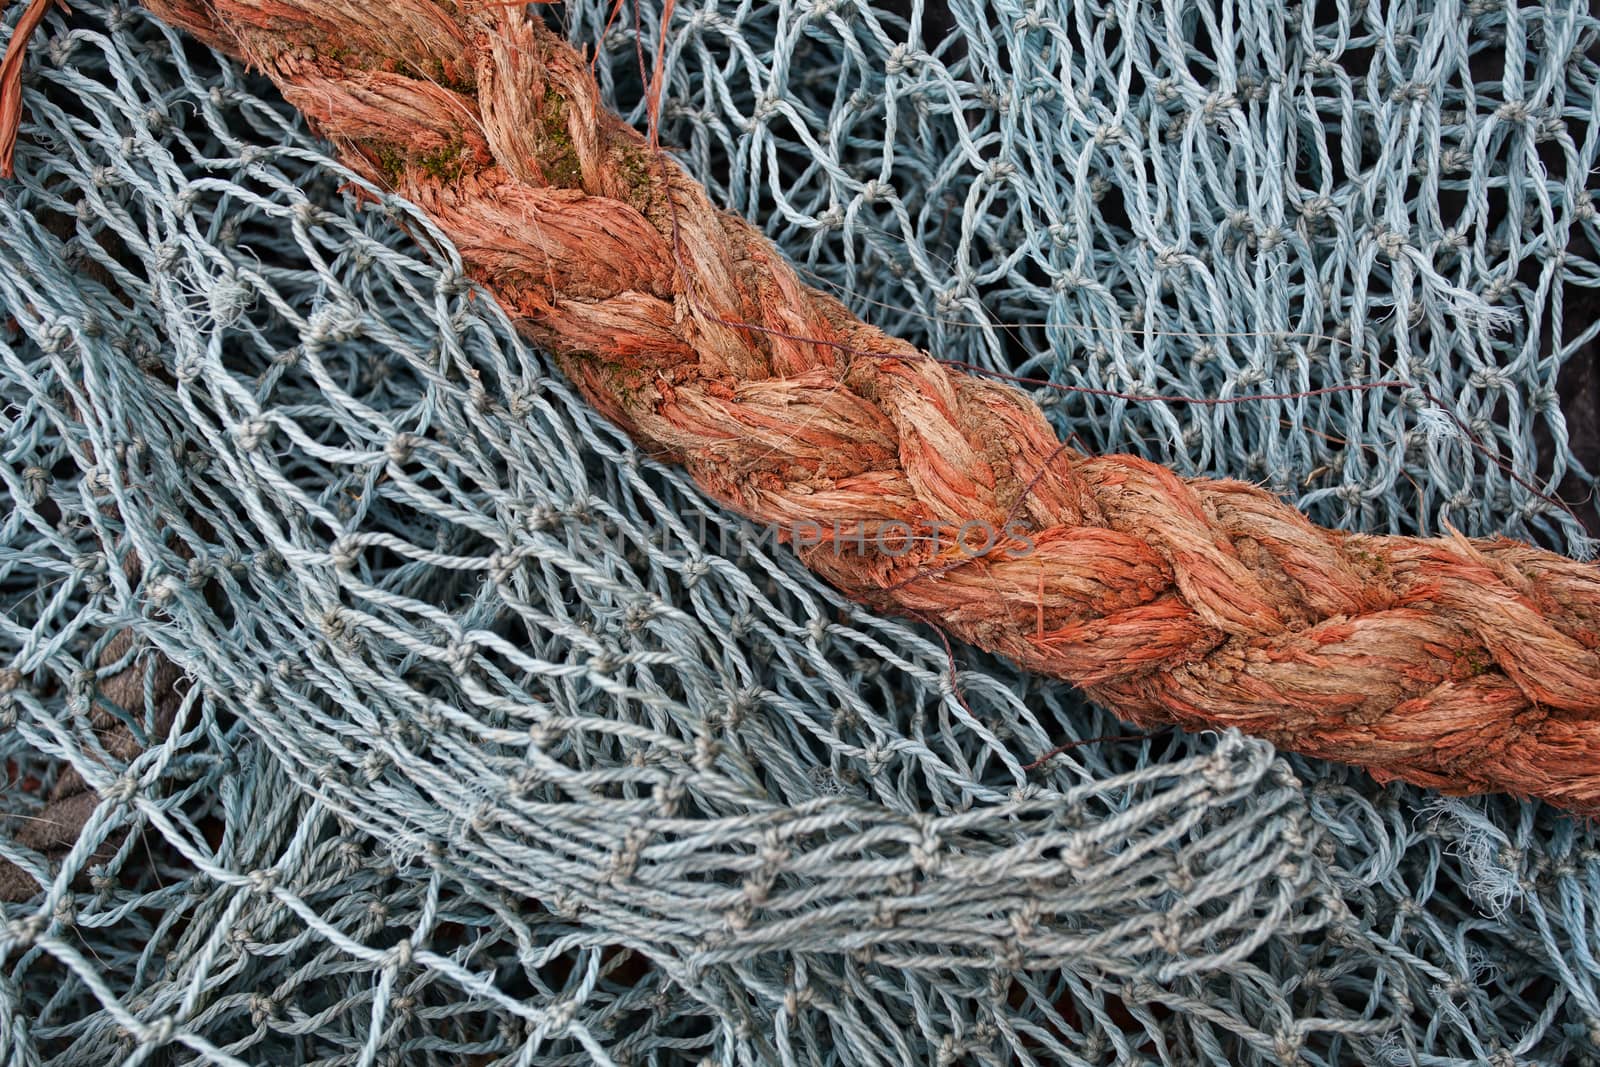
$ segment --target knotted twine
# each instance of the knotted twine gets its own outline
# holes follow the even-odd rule
[[[1588,811],[1600,807],[1600,585],[1593,568],[1507,539],[1373,537],[1321,529],[1272,495],[1233,480],[1185,479],[1135,456],[1085,456],[1061,444],[1034,403],[1014,388],[965,375],[860,322],[835,300],[807,286],[753,227],[711,205],[703,189],[603,105],[581,57],[517,7],[474,8],[401,0],[377,10],[343,0],[146,0],[156,15],[266,72],[359,174],[419,204],[457,246],[473,274],[604,412],[650,452],[685,466],[708,493],[758,522],[821,532],[795,544],[808,565],[859,601],[926,620],[1032,670],[1070,680],[1129,721],[1203,729],[1234,726],[1304,754],[1360,764],[1381,781],[1398,778],[1451,793],[1506,791]],[[973,525],[1002,534],[981,554],[940,533]]]

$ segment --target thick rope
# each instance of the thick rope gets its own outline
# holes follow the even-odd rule
[[[1032,401],[1015,389],[961,374],[860,322],[835,300],[804,285],[771,244],[744,221],[713,208],[702,188],[602,105],[581,57],[515,6],[472,7],[407,0],[376,6],[345,0],[146,0],[156,15],[267,72],[358,173],[422,206],[455,243],[472,271],[530,336],[547,345],[588,398],[650,451],[684,465],[711,495],[760,522],[820,532],[795,539],[802,557],[820,574],[860,601],[921,618],[1036,671],[1070,680],[1132,722],[1200,729],[1234,726],[1300,753],[1363,765],[1381,780],[1400,778],[1449,793],[1507,791],[1589,811],[1600,809],[1600,586],[1595,568],[1506,539],[1369,537],[1321,529],[1271,495],[1239,482],[1184,478],[1135,456],[1085,456],[1064,447]],[[985,554],[970,550],[992,530],[1001,534]]]

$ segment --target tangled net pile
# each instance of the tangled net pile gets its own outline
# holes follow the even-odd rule
[[[34,47],[17,181],[0,200],[5,519],[0,524],[6,825],[0,836],[0,1063],[419,1063],[1576,1063],[1600,1061],[1599,856],[1591,830],[1553,809],[1494,798],[1449,802],[1226,734],[1100,742],[1024,769],[1057,742],[1120,732],[1066,689],[959,647],[851,605],[593,415],[463,276],[460,259],[420,213],[343,173],[263,84],[137,12],[91,5],[50,18]],[[1217,397],[1401,376],[1446,399],[1479,440],[1440,433],[1397,393],[1377,390],[1203,409],[1067,393],[1052,412],[1092,450],[1132,450],[1191,473],[1261,477],[1327,524],[1378,531],[1505,532],[1584,552],[1584,531],[1492,460],[1544,485],[1586,484],[1560,417],[1556,372],[1600,327],[1565,304],[1599,279],[1587,179],[1600,143],[1596,23],[1579,8],[1395,4],[1386,12],[1244,3],[1224,17],[1143,5],[969,3],[895,13],[826,0],[741,7],[678,3],[667,38],[663,139],[712,190],[871,321],[955,359],[1066,383]],[[643,122],[640,58],[653,62],[662,13],[648,4],[608,29],[609,2],[562,5],[571,40],[603,44],[598,74],[611,101]],[[67,807],[86,817],[80,834],[50,832]]]

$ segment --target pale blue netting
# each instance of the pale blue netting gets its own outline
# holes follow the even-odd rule
[[[405,204],[363,205],[270,88],[129,10],[88,5],[49,20],[31,52],[19,176],[0,197],[5,515],[0,517],[6,861],[42,888],[0,908],[0,1060],[6,1064],[1111,1063],[1600,1063],[1600,857],[1592,831],[1548,809],[1496,799],[1449,803],[1231,736],[1088,745],[1029,775],[1021,767],[1059,741],[1122,729],[1070,692],[961,647],[958,701],[938,635],[858,611],[708,503],[678,473],[641,461],[464,282],[454,252]],[[1399,377],[1428,388],[1529,482],[1583,486],[1556,403],[1555,371],[1600,325],[1564,308],[1594,283],[1595,23],[1584,9],[1464,4],[1312,7],[965,3],[909,15],[823,0],[807,4],[680,3],[671,26],[666,134],[695,173],[868,318],[954,359],[1069,382],[1214,397]],[[1503,531],[1582,551],[1582,533],[1428,413],[1419,393],[1387,390],[1203,409],[1068,395],[1053,412],[1089,445],[1286,487],[1321,521],[1363,529]],[[193,679],[163,740],[160,691],[107,708],[117,634]],[[74,849],[36,852],[23,829],[70,766],[103,798]],[[641,118],[631,11],[605,39],[607,92]],[[600,41],[609,2],[561,6],[573,41]],[[130,763],[106,751],[111,713],[149,743]],[[960,30],[935,49],[919,33]]]

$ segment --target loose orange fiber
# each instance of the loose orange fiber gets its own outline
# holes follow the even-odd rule
[[[61,0],[31,0],[15,29],[4,58],[0,62],[0,178],[10,179],[14,173],[14,151],[19,129],[22,110],[22,76],[26,42],[44,18],[51,4],[56,3],[65,11],[68,6]]]

